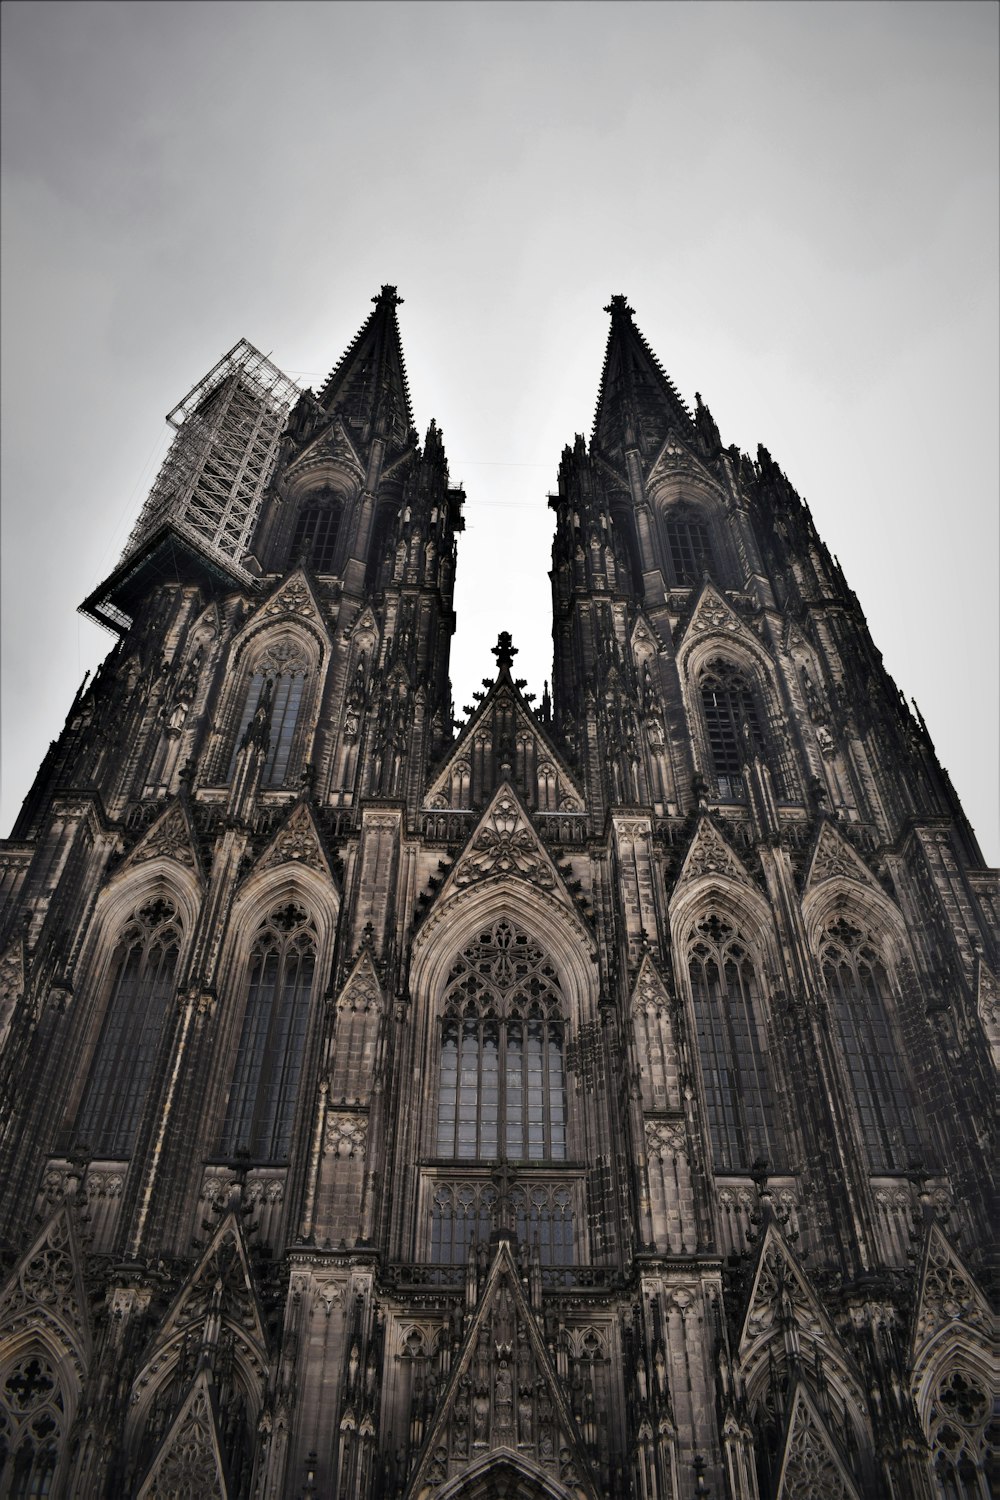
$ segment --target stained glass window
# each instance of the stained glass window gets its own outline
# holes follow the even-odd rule
[[[258,935],[251,956],[248,995],[220,1148],[227,1157],[245,1153],[252,1161],[282,1161],[288,1158],[303,1061],[315,960],[315,931],[305,910],[291,903],[272,913]]]
[[[716,1170],[745,1171],[760,1157],[774,1165],[775,1141],[772,1088],[759,1027],[757,978],[752,960],[734,927],[723,917],[711,915],[696,926],[687,952],[698,1047],[705,1093],[705,1105]]]
[[[828,929],[822,946],[823,972],[854,1095],[869,1162],[874,1171],[904,1170],[920,1153],[919,1142],[905,1088],[885,999],[891,993],[888,976],[878,954],[862,932],[843,919]]]
[[[118,1159],[131,1155],[165,1020],[171,1012],[180,934],[175,909],[162,899],[140,909],[125,927],[114,956],[112,988],[76,1124],[77,1142],[96,1156]]]

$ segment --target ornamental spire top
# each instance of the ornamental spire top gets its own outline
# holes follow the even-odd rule
[[[373,299],[373,310],[331,373],[319,394],[320,405],[328,411],[335,409],[361,442],[381,436],[390,448],[401,449],[410,441],[414,426],[396,311],[403,301],[394,285],[384,284]]]
[[[634,311],[623,294],[614,294],[604,310],[612,316],[595,416],[592,443],[609,459],[622,461],[627,450],[637,449],[649,458],[659,449],[671,425],[687,435],[692,427],[691,415],[657,357],[634,322]]]

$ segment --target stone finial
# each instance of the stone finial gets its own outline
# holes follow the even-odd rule
[[[518,654],[518,648],[513,647],[511,634],[505,631],[499,633],[496,647],[492,648],[492,652],[497,660],[498,669],[508,671],[512,668],[514,655]]]

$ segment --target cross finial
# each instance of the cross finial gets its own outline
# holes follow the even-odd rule
[[[501,632],[498,636],[497,646],[491,649],[497,660],[498,669],[509,671],[513,664],[513,658],[518,652],[518,648],[513,647],[510,632]]]
[[[391,309],[402,304],[404,300],[398,296],[396,286],[383,283],[380,292],[377,296],[372,297],[372,302],[381,305],[386,303]]]

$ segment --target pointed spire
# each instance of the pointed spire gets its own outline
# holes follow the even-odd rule
[[[327,411],[336,408],[347,425],[364,440],[377,436],[384,437],[390,447],[403,448],[413,437],[413,420],[396,310],[403,300],[394,286],[386,284],[373,299],[374,309],[329,376],[319,395],[320,405]]]
[[[629,448],[637,447],[649,458],[656,453],[671,426],[693,436],[693,423],[689,411],[646,340],[633,321],[634,311],[623,294],[614,295],[605,309],[612,316],[592,434],[592,443],[606,455],[622,457]]]

